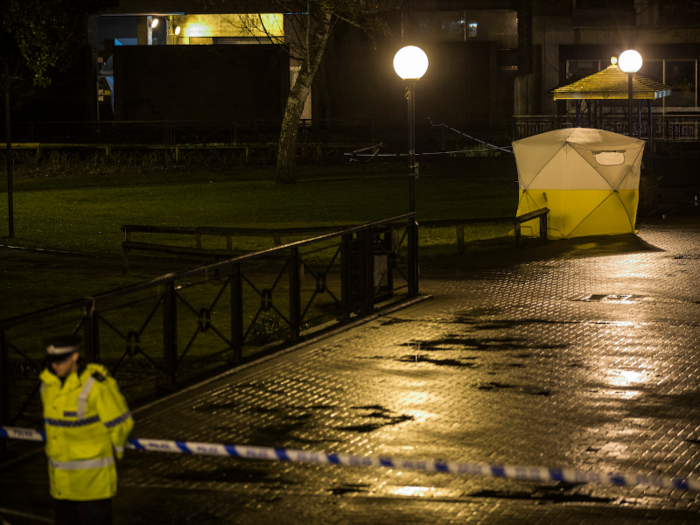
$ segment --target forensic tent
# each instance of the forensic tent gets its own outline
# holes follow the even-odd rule
[[[639,198],[639,183],[644,141],[604,130],[585,128],[568,128],[549,132],[513,142],[519,182],[519,201],[517,216],[545,207],[549,209],[547,238],[556,239],[594,235],[609,235],[635,232],[636,215]],[[522,224],[522,235],[539,236],[539,218]]]

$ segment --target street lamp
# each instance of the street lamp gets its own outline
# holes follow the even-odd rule
[[[409,211],[415,214],[415,180],[418,174],[415,158],[415,89],[416,83],[427,71],[429,63],[428,58],[423,50],[415,46],[405,46],[396,53],[393,63],[397,75],[404,80],[408,81],[407,98],[408,103],[409,147]],[[408,254],[409,278],[409,294],[414,295],[418,293],[418,226],[414,215],[409,220],[409,250]]]
[[[633,115],[632,117],[633,107],[633,99],[634,95],[633,90],[633,76],[641,69],[643,62],[641,55],[636,50],[625,50],[620,56],[618,62],[621,71],[628,74],[628,88],[629,110],[629,136],[632,137]]]
[[[409,149],[410,186],[409,203],[409,212],[415,212],[415,180],[417,173],[415,161],[415,89],[416,81],[420,79],[425,73],[428,67],[428,58],[423,50],[415,46],[406,46],[399,50],[396,54],[393,62],[394,68],[399,77],[408,81],[407,99],[408,103]]]

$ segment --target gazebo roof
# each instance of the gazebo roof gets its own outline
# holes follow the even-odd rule
[[[551,90],[555,100],[576,99],[628,100],[628,74],[620,70],[614,59],[612,64],[603,70],[567,85]],[[671,95],[671,87],[639,75],[634,75],[633,84],[634,99],[657,99]]]

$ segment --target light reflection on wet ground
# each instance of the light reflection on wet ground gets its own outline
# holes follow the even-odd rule
[[[491,264],[456,259],[440,269],[424,269],[423,292],[435,294],[434,300],[381,319],[316,346],[233,376],[137,417],[136,436],[247,444],[352,453],[557,467],[607,472],[622,470],[650,474],[700,476],[700,286],[700,258],[700,234],[689,235],[687,228],[640,228],[640,238],[596,240],[530,249],[519,263],[500,260]],[[120,467],[119,522],[161,524],[168,520],[208,523],[416,523],[449,521],[549,523],[700,522],[700,499],[695,493],[640,487],[629,488],[524,482],[385,469],[374,471],[282,463],[269,463],[132,453]],[[44,479],[44,463],[36,462],[16,475],[28,482]]]

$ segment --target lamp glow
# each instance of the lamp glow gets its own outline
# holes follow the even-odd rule
[[[177,35],[179,35],[181,30],[181,27],[180,26],[176,26],[174,34]]]
[[[636,73],[641,69],[643,62],[641,55],[637,51],[633,50],[625,50],[620,56],[618,62],[620,69],[625,73]]]
[[[151,27],[152,29],[156,28],[159,22],[159,19],[157,18],[153,18],[151,22]]]
[[[405,80],[418,80],[424,75],[428,68],[429,63],[428,58],[423,50],[415,46],[406,46],[398,51],[395,56],[393,62],[394,68],[398,76]]]

